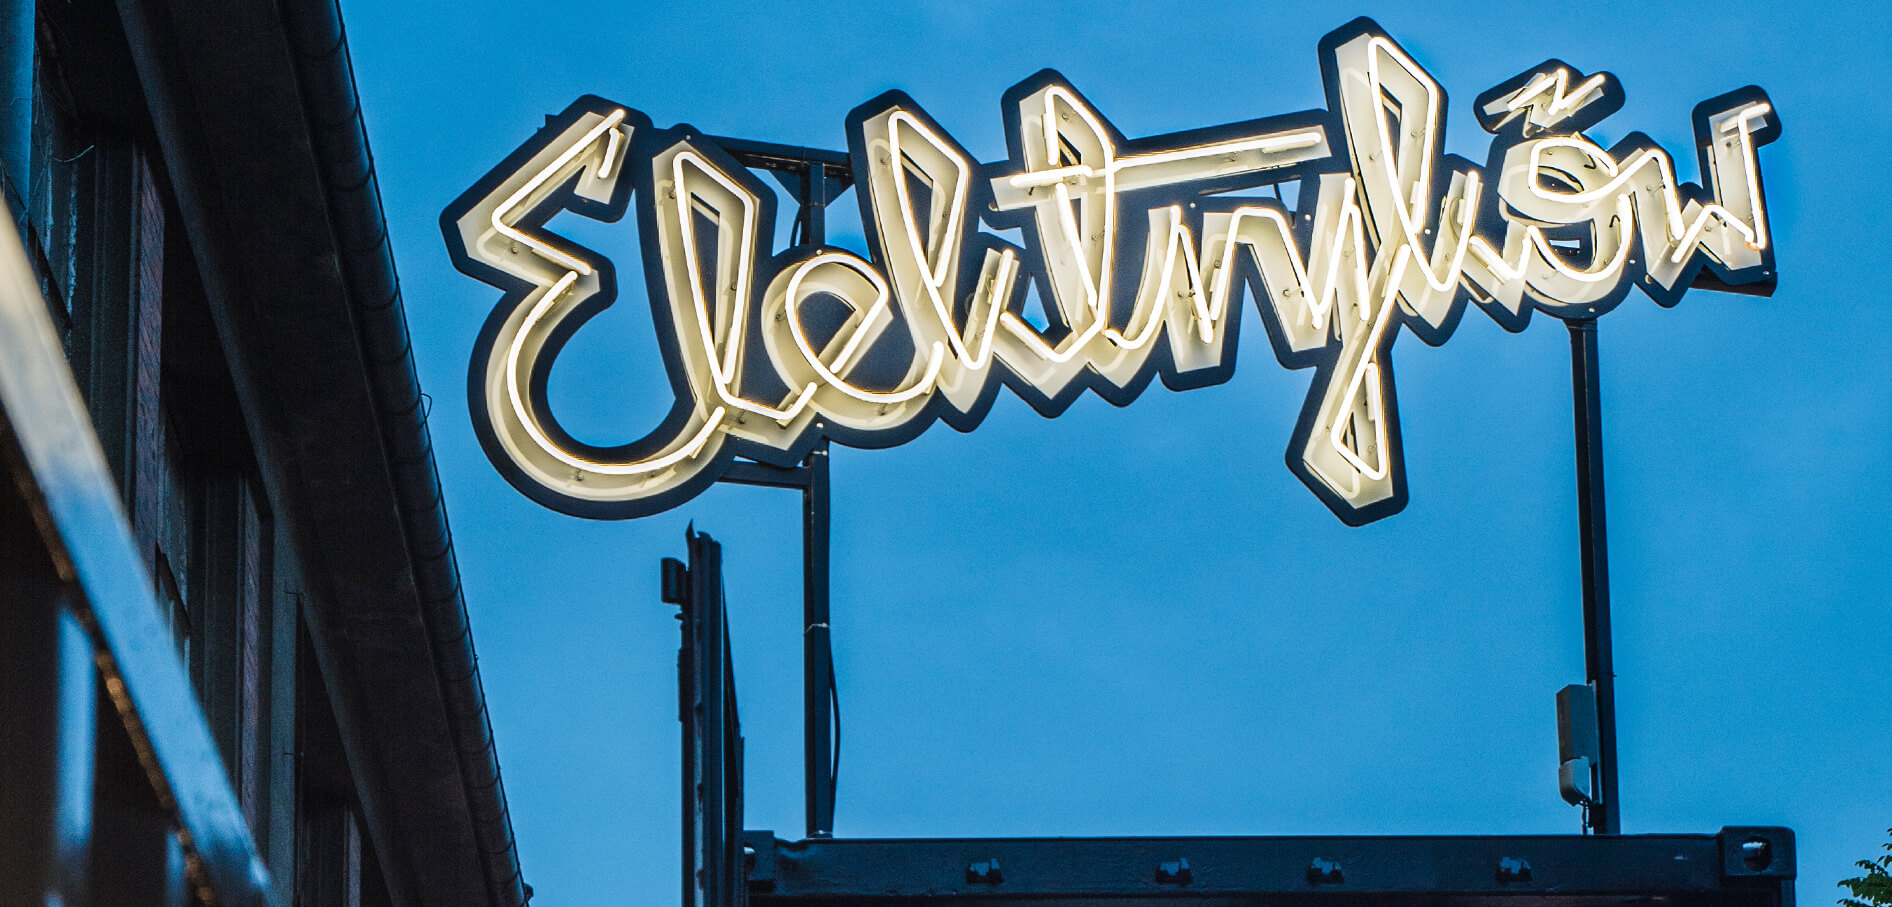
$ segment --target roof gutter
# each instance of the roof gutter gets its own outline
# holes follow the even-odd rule
[[[361,344],[419,594],[457,753],[491,904],[497,907],[522,907],[531,893],[523,882],[441,490],[386,225],[360,109],[339,8],[333,0],[281,4],[304,107],[319,162],[342,273]]]

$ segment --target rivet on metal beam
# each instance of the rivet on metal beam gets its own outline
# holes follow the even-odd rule
[[[1760,872],[1766,870],[1773,861],[1772,845],[1766,840],[1756,837],[1747,839],[1739,846],[1744,865],[1751,871]]]
[[[980,883],[994,885],[1004,882],[999,860],[993,859],[971,863],[966,869],[966,879],[968,883]]]
[[[1155,882],[1166,884],[1187,885],[1193,880],[1191,869],[1186,859],[1162,862],[1156,867],[1155,876]]]

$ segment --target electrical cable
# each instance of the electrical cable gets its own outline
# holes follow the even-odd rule
[[[828,654],[832,724],[833,731],[827,813],[832,825],[837,799],[842,730],[841,719],[841,710],[838,697],[838,682],[835,676],[834,661],[831,643]]]

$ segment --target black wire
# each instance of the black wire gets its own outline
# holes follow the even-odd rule
[[[838,696],[838,683],[835,677],[832,649],[830,644],[828,656],[830,683],[830,696],[833,720],[833,744],[831,754],[830,785],[828,811],[830,821],[832,825],[837,797],[841,744],[841,712]]]

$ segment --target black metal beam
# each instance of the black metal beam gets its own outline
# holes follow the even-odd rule
[[[1599,359],[1595,319],[1567,321],[1571,346],[1580,539],[1586,679],[1595,690],[1599,752],[1597,802],[1589,807],[1589,826],[1599,834],[1620,834],[1613,660],[1608,569]]]
[[[812,472],[807,465],[792,467],[780,467],[765,463],[743,460],[734,460],[718,480],[724,483],[765,487],[805,489],[809,487]]]
[[[707,137],[707,140],[717,145],[746,167],[775,171],[804,171],[810,163],[818,163],[829,169],[830,175],[850,185],[852,181],[851,160],[847,152],[788,145],[727,137]]]
[[[834,696],[830,610],[830,504],[828,444],[824,442],[810,452],[806,467],[811,478],[804,492],[804,746],[806,835],[811,838],[831,836],[834,828],[836,770],[834,728],[830,706]]]
[[[822,840],[775,842],[771,852],[757,854],[749,883],[751,903],[757,907],[836,903],[890,905],[916,903],[953,907],[997,903],[1219,904],[1362,903],[1397,905],[1475,904],[1588,907],[1636,902],[1761,907],[1791,907],[1795,839],[1790,829],[1740,826],[1714,835],[1451,837],[1273,837]]]
[[[679,569],[665,563],[666,600],[674,587],[680,587],[682,645],[679,654],[679,681],[683,755],[683,903],[689,907],[737,907],[743,877],[742,842],[742,744],[736,701],[723,587],[720,545],[706,534],[692,531],[688,534],[689,562],[680,581],[671,577]]]

